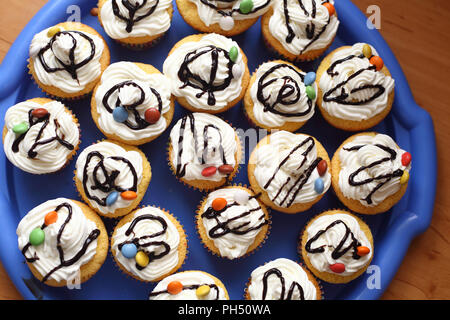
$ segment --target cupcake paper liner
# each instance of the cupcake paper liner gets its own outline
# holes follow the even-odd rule
[[[121,45],[121,46],[134,51],[142,51],[151,48],[155,46],[162,41],[162,40],[166,35],[168,31],[162,33],[159,37],[149,42],[138,44],[125,43],[120,41],[120,40],[115,39],[115,42]]]

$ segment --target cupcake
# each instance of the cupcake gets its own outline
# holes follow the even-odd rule
[[[247,65],[247,58],[236,42],[224,36],[216,34],[197,34],[183,38],[173,47],[163,65],[163,72],[172,82],[172,92],[180,104],[187,109],[194,112],[220,113],[232,107],[242,99],[245,93],[250,77]]]
[[[237,172],[241,158],[242,151],[238,135],[230,125],[216,116],[204,113],[189,113],[177,122],[171,130],[168,151],[170,167],[175,176],[184,183],[197,189],[202,190],[210,190],[222,186],[233,179]]]
[[[152,281],[159,281],[165,277],[177,271],[182,265],[186,256],[187,250],[187,242],[185,232],[180,224],[173,215],[166,211],[153,206],[148,206],[136,210],[121,219],[115,228],[111,238],[111,250],[115,261],[122,271],[138,280],[147,282]]]
[[[34,276],[40,281],[50,286],[61,287],[70,284],[80,284],[91,278],[100,268],[105,260],[108,249],[108,238],[106,230],[102,221],[92,209],[80,202],[64,198],[60,198],[46,201],[33,209],[24,216],[17,227],[18,246],[25,258],[26,262]]]
[[[77,118],[60,102],[44,98],[35,98],[17,104],[9,108],[5,115],[5,124],[3,130],[3,144],[5,153],[10,162],[20,169],[33,174],[43,174],[56,172],[65,167],[75,154],[78,149],[80,141],[80,132]]]
[[[320,200],[331,185],[331,175],[329,170],[330,162],[327,152],[321,144],[315,138],[305,134],[296,134],[285,131],[278,131],[267,136],[261,140],[251,154],[248,166],[248,177],[253,190],[257,193],[261,193],[260,200],[273,209],[286,213],[296,213],[308,210],[313,205]]]
[[[149,295],[149,300],[230,300],[226,289],[223,283],[215,277],[203,271],[185,271],[171,275],[161,280]]]
[[[389,135],[367,132],[354,135],[347,139],[338,149],[335,153],[332,160],[332,186],[341,202],[353,211],[364,214],[375,214],[385,212],[392,208],[403,196],[407,188],[411,166],[411,154],[401,149]]]
[[[206,196],[200,205],[197,214],[197,229],[203,244],[207,247],[209,251],[219,256],[230,259],[235,259],[249,254],[263,244],[269,229],[269,214],[265,206],[258,201],[258,195],[255,195],[251,190],[241,186],[229,186],[212,192]]]
[[[330,210],[322,213],[312,219],[305,228],[301,237],[301,245],[300,249],[302,257],[308,268],[313,274],[322,280],[331,283],[348,283],[363,274],[370,264],[373,256],[373,240],[371,230],[362,220],[348,212],[343,210]]]
[[[99,33],[90,27],[86,25],[76,22],[64,22],[42,31],[33,37],[29,50],[30,58],[28,68],[35,81],[42,90],[49,95],[62,99],[79,99],[89,94],[93,89],[99,80],[102,73],[110,63],[110,54],[106,43]]]
[[[269,48],[288,60],[297,61],[313,60],[317,58],[329,48],[335,38],[339,24],[333,0],[326,1],[320,0],[308,0],[304,1],[290,0],[275,0],[274,4],[262,17],[261,23],[262,33],[266,44]]]
[[[202,32],[211,33],[217,33],[227,36],[231,36],[239,34],[245,31],[249,28],[257,21],[260,16],[266,12],[272,4],[273,0],[237,0],[215,1],[193,0],[176,0],[178,9],[181,15],[186,22],[195,29]]]
[[[365,130],[376,125],[384,119],[391,110],[394,99],[394,82],[389,71],[374,48],[368,44],[358,43],[352,46],[345,46],[332,51],[321,63],[317,72],[317,82],[319,86],[319,90],[317,103],[324,118],[332,125],[342,130],[353,131]]]
[[[97,126],[108,138],[128,144],[139,145],[152,141],[164,132],[172,120],[174,112],[174,100],[170,91],[170,81],[155,68],[147,64],[127,62],[117,62],[109,66],[103,74],[99,83],[94,90],[91,102],[91,111],[93,119]]]
[[[78,157],[76,164],[75,176],[74,178],[77,189],[84,201],[93,209],[103,216],[113,218],[126,215],[137,206],[142,199],[146,191],[151,178],[151,169],[150,164],[142,151],[135,147],[122,144],[118,142],[108,140],[104,140],[91,145],[83,150]]]
[[[275,61],[267,62],[260,65],[250,79],[250,83],[244,98],[244,104],[245,112],[250,121],[258,126],[268,130],[284,130],[293,132],[297,130],[301,127],[314,115],[317,87],[315,83],[315,72],[305,73],[292,64],[279,60]]]
[[[138,49],[152,46],[156,42],[163,36],[170,27],[173,13],[172,1],[168,0],[158,0],[154,1],[140,0],[125,1],[119,0],[98,0],[98,17],[100,22],[108,36],[125,46]]]
[[[255,269],[251,274],[245,296],[246,300],[321,300],[321,289],[313,276],[299,264],[289,259],[284,258],[280,258],[269,262]]]

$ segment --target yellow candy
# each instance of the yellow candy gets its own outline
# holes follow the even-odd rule
[[[210,290],[210,286],[206,285],[201,285],[203,286],[198,287],[196,291],[196,293],[197,297],[202,298],[209,294]]]
[[[138,251],[135,257],[135,259],[137,264],[141,267],[146,267],[149,263],[149,257],[142,251]]]
[[[365,57],[369,58],[372,57],[372,51],[371,47],[367,44],[366,43],[363,47],[362,51]]]
[[[52,37],[57,33],[61,31],[62,30],[58,27],[53,27],[49,29],[47,35],[50,39]]]
[[[400,183],[402,184],[406,184],[409,180],[409,173],[406,169],[403,173],[402,177],[401,175]]]

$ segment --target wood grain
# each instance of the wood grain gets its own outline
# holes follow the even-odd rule
[[[378,5],[381,10],[381,32],[399,60],[408,80],[417,102],[433,116],[437,137],[438,159],[438,188],[433,218],[430,228],[422,235],[416,238],[412,243],[405,259],[394,279],[384,294],[383,299],[450,299],[450,238],[448,232],[450,228],[450,199],[449,195],[450,185],[450,150],[447,145],[450,140],[450,97],[449,93],[450,55],[450,19],[450,1],[432,0],[353,0],[364,13],[370,5]],[[0,60],[2,60],[16,37],[25,25],[46,1],[42,0],[0,0]],[[0,299],[20,299],[21,297],[8,278],[2,266],[0,264]]]

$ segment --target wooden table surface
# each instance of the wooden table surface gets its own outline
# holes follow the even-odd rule
[[[431,226],[425,233],[414,240],[398,272],[384,295],[382,299],[450,299],[450,238],[448,233],[450,229],[450,149],[448,145],[450,138],[450,89],[449,85],[450,65],[450,1],[434,0],[352,0],[365,13],[370,5],[378,5],[381,10],[381,32],[398,59],[405,73],[417,102],[432,115],[436,131],[438,154],[438,181],[436,202]],[[0,0],[0,61],[2,61],[12,43],[23,28],[46,1],[42,0]],[[22,299],[15,288],[0,263],[0,299]]]

